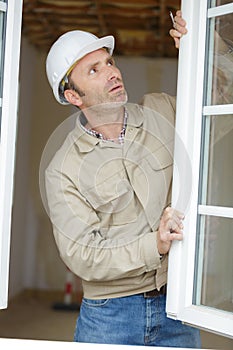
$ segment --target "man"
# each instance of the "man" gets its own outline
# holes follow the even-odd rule
[[[65,34],[58,39],[51,48],[47,58],[47,75],[57,101],[62,104],[71,104],[79,108],[76,125],[54,157],[46,171],[46,187],[49,209],[56,242],[62,258],[69,269],[82,279],[84,295],[75,333],[75,341],[82,342],[98,343],[182,347],[200,347],[199,331],[168,318],[165,313],[167,266],[167,255],[173,240],[182,240],[184,214],[170,207],[174,129],[175,102],[173,98],[165,94],[151,94],[144,97],[141,106],[127,103],[127,95],[121,74],[112,56],[114,45],[114,37],[108,36],[100,39],[89,33],[80,31],[73,31]],[[187,30],[181,24],[182,30],[177,27],[173,35],[175,41],[180,37],[180,33]],[[182,15],[176,14],[177,23],[183,23]]]

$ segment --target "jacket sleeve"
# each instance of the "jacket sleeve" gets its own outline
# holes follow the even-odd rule
[[[176,98],[165,93],[150,93],[152,94],[148,94],[144,95],[142,100],[140,104],[141,104],[154,110],[160,113],[162,113],[159,111],[162,111],[164,117],[166,117],[169,122],[173,125],[175,125],[175,121],[176,103]]]
[[[77,275],[81,278],[87,281],[106,281],[113,280],[140,275],[146,272],[158,269],[161,265],[160,256],[157,249],[156,236],[156,232],[147,232],[142,235],[138,235],[133,239],[124,242],[116,239],[111,239],[108,237],[114,237],[113,227],[109,228],[107,233],[103,233],[100,220],[95,211],[81,194],[72,181],[68,176],[57,169],[56,166],[50,166],[46,171],[45,179],[48,205],[55,238],[61,257],[67,266]],[[131,232],[125,232],[126,236]]]

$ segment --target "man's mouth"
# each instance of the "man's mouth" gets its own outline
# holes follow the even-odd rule
[[[123,86],[122,84],[114,84],[109,90],[110,93],[114,92],[113,93],[118,91],[121,90],[122,90]]]

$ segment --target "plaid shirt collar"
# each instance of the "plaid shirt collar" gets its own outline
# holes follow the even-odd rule
[[[80,124],[82,128],[86,133],[99,139],[104,141],[108,141],[115,142],[114,140],[107,138],[105,138],[103,134],[98,132],[93,129],[87,129],[84,124],[84,120],[86,120],[85,116],[82,116],[80,119]],[[126,110],[126,108],[124,114],[123,126],[121,131],[118,137],[118,142],[121,144],[125,143],[124,142],[125,133],[126,131],[128,114]]]

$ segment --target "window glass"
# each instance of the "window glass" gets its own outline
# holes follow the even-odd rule
[[[0,133],[1,131],[1,124],[2,106],[2,97],[3,75],[3,68],[4,46],[5,28],[5,16],[6,16],[5,12],[0,12]]]
[[[233,104],[233,13],[210,18],[207,22],[207,35],[206,48],[204,98],[203,102],[204,106],[212,106],[212,110],[216,110],[216,115],[203,115],[202,119],[201,152],[199,194],[199,200],[198,204],[204,206],[205,215],[197,215],[197,241],[194,290],[194,304],[202,305],[229,312],[233,312],[233,276],[232,272],[233,260],[232,248],[233,244],[232,226],[233,220],[229,210],[233,207],[233,188],[232,184],[233,174],[233,114],[219,114],[220,109],[215,105],[222,105]],[[218,6],[228,3],[225,1],[210,1],[211,6]],[[203,214],[199,205],[199,212]]]
[[[1,127],[0,132],[2,137],[0,139],[0,309],[6,308],[8,300],[9,261],[10,257],[10,239],[14,181],[15,150],[16,142],[17,116],[18,90],[19,62],[21,30],[22,26],[22,0],[14,0],[7,2],[0,1],[0,101],[2,101],[0,108],[1,117],[0,122]]]
[[[233,260],[232,250],[233,244],[233,237],[232,233],[233,219],[210,216],[201,216],[200,224],[198,268],[198,273],[194,287],[195,303],[197,305],[203,305],[219,309],[226,311],[233,312],[233,276],[232,272]]]
[[[232,0],[210,0],[210,7],[214,7],[223,5],[227,4],[232,3]]]
[[[233,175],[233,115],[219,115],[215,116],[209,116],[205,117],[204,134],[203,159],[201,172],[202,174],[201,204],[224,206],[233,207],[233,187],[232,183]]]
[[[207,90],[206,103],[207,105],[226,104],[233,104],[233,29],[233,13],[221,16],[210,19],[209,32],[209,55],[208,59],[209,65],[207,81]]]
[[[233,1],[191,0],[192,10],[189,2],[184,1],[183,13],[188,12],[193,22],[193,39],[184,43],[179,52],[179,69],[176,129],[181,134],[190,157],[193,174],[193,188],[190,200],[190,208],[187,212],[185,222],[185,239],[182,244],[173,244],[169,257],[167,307],[168,316],[207,330],[233,338],[233,236],[232,232],[233,222],[233,85],[233,52],[232,48],[233,8]],[[184,171],[179,178],[174,171],[173,183],[174,194],[179,183],[183,183],[185,188],[189,187],[187,171]],[[181,157],[179,150],[175,146],[175,159]],[[182,207],[183,203],[181,200],[178,206]],[[198,12],[202,16],[195,16]]]

